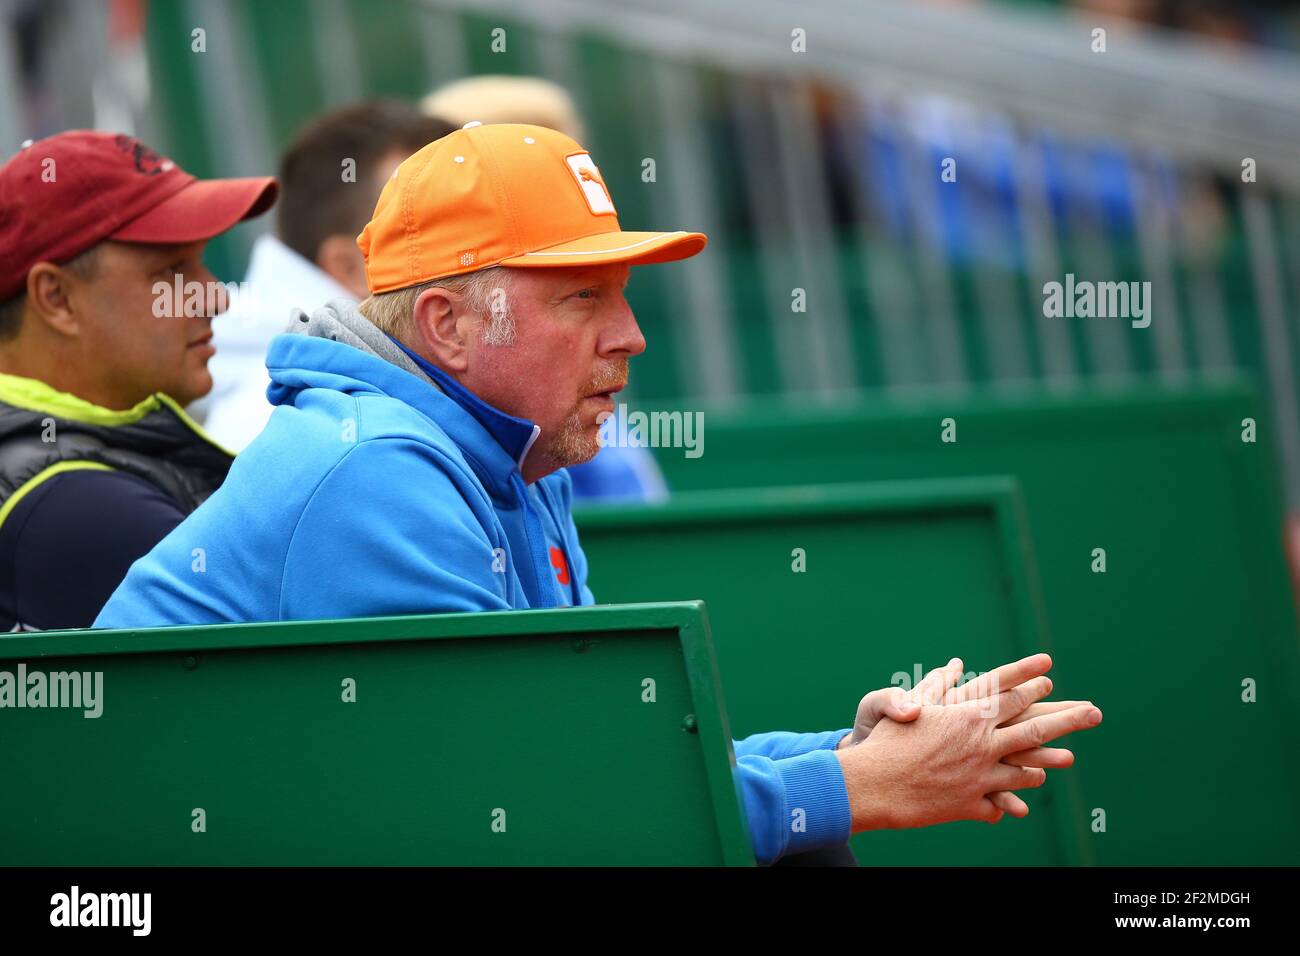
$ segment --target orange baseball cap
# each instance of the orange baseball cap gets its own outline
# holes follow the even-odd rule
[[[621,230],[611,196],[588,152],[574,140],[554,130],[532,125],[472,123],[429,144],[405,160],[384,187],[372,218],[356,240],[366,262],[367,285],[372,293],[391,291],[442,277],[466,273],[496,265],[527,268],[623,263],[636,265],[673,261],[693,256],[704,248],[708,239],[699,232],[630,232]]]

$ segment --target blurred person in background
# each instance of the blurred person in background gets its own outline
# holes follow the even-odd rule
[[[580,143],[584,137],[583,125],[572,96],[560,85],[539,77],[499,75],[483,75],[452,82],[429,93],[420,104],[428,114],[442,118],[458,129],[473,121],[488,124],[510,123],[536,125],[555,130]],[[663,501],[668,497],[668,485],[648,448],[633,444],[608,444],[590,461],[569,467],[575,500],[580,502]],[[619,408],[606,422],[607,434],[620,434]]]
[[[355,243],[386,181],[405,157],[451,131],[450,126],[401,101],[373,100],[352,104],[320,115],[298,131],[282,158],[280,172],[281,195],[275,233],[262,236],[254,243],[246,278],[230,309],[213,323],[215,354],[211,366],[214,385],[210,396],[192,410],[215,439],[238,453],[262,430],[273,409],[265,394],[270,382],[265,362],[270,339],[286,329],[296,307],[311,312],[332,300],[358,301],[367,295],[363,259]]]
[[[572,96],[561,86],[551,81],[537,77],[502,75],[480,75],[449,83],[429,93],[421,102],[421,108],[429,115],[438,117],[458,128],[475,121],[486,124],[513,123],[543,126],[561,132],[578,142],[584,140],[584,129]]]
[[[210,390],[211,318],[226,307],[225,291],[201,261],[207,240],[272,206],[277,186],[270,178],[200,181],[130,136],[74,130],[28,145],[0,169],[0,629],[15,631],[88,626],[129,568],[211,494],[225,477],[233,457],[204,434],[180,408]]]

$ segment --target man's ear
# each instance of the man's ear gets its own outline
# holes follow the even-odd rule
[[[52,328],[55,332],[71,336],[81,332],[81,321],[73,304],[71,293],[75,277],[54,263],[40,262],[31,267],[27,275],[26,296],[28,315]]]
[[[365,274],[365,260],[356,244],[355,238],[340,234],[327,237],[321,244],[317,252],[316,263],[318,267],[351,293],[359,300],[366,298],[369,294]]]
[[[442,287],[436,287],[423,291],[417,298],[412,312],[420,347],[442,367],[452,373],[464,372],[468,367],[468,356],[466,334],[467,324],[461,321],[464,317],[464,302],[462,297]]]

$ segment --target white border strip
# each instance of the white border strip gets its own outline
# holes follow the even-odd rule
[[[525,445],[516,462],[516,467],[521,470],[528,454],[541,433],[541,429],[539,425],[534,424],[532,434]]]
[[[666,237],[688,235],[687,231],[676,231],[665,233],[659,233],[647,239],[617,248],[590,250],[577,250],[553,252],[526,252],[521,255],[528,256],[560,256],[583,255],[595,255],[619,252],[629,250]]]

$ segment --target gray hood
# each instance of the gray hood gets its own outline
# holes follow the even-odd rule
[[[301,310],[295,310],[285,333],[324,338],[339,342],[380,358],[441,390],[437,384],[427,375],[383,332],[357,311],[356,304],[346,299],[333,299],[310,316]]]

